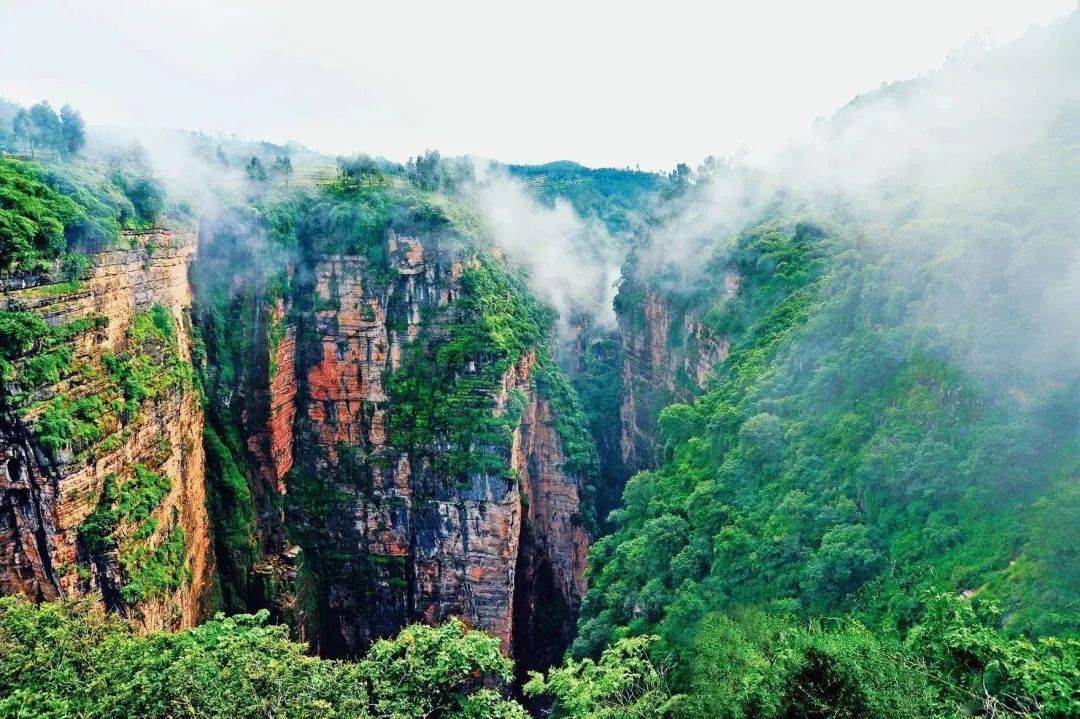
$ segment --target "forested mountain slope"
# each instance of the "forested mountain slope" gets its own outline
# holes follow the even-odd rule
[[[1063,68],[1075,67],[1078,23],[1077,17],[963,67],[861,98],[821,130],[823,137],[783,169],[782,181],[761,172],[749,192],[737,170],[700,169],[636,259],[616,301],[622,326],[643,327],[667,342],[668,366],[679,366],[687,351],[684,317],[691,317],[730,349],[696,400],[659,411],[656,466],[629,479],[611,534],[598,540],[590,553],[589,584],[574,652],[588,655],[623,635],[659,634],[661,647],[683,659],[681,683],[690,693],[683,709],[694,716],[811,716],[815,701],[845,716],[903,716],[959,710],[1067,716],[1080,709],[1075,702],[1075,639],[1046,639],[1036,647],[1019,637],[1074,637],[1080,628],[1077,518],[1080,514],[1080,381],[1069,315],[1076,309],[1075,278],[1080,172],[1075,87],[1057,84]],[[1043,98],[1037,130],[1006,138],[1019,107],[1009,105],[980,123],[964,117],[971,138],[943,150],[937,143],[958,128],[915,114],[965,83],[977,87],[983,101],[1005,101],[993,79],[1034,78],[1031,92]],[[736,214],[750,229],[718,221],[712,239],[687,234],[703,227],[684,220],[706,200],[734,194],[743,202]],[[837,162],[861,163],[866,185],[852,187],[846,174],[800,189],[804,164],[835,153]],[[887,116],[909,157],[851,157],[851,150],[876,148],[860,132]],[[691,265],[663,261],[675,242],[695,248]],[[679,311],[652,317],[641,309],[648,292]],[[879,672],[882,663],[922,667],[906,680]],[[805,624],[826,616],[858,625]],[[905,689],[878,705],[897,681]]]

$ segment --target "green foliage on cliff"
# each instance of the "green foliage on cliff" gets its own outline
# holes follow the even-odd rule
[[[157,181],[147,176],[132,176],[87,165],[75,165],[63,162],[46,165],[0,156],[0,271],[50,272],[60,258],[68,279],[77,279],[80,252],[93,251],[117,243],[121,229],[140,229],[152,227],[165,210],[164,193]]]
[[[161,397],[177,388],[193,387],[194,375],[191,365],[180,355],[177,332],[172,315],[164,305],[155,304],[148,311],[135,313],[127,335],[128,351],[102,357],[102,366],[109,374],[109,379],[123,396],[123,413],[128,419],[136,416],[143,402]]]
[[[158,520],[151,517],[171,489],[171,483],[167,477],[152,471],[141,464],[135,464],[131,476],[121,480],[113,472],[106,476],[97,506],[78,528],[83,559],[88,561],[101,559],[114,550],[125,579],[120,591],[125,602],[130,604],[165,595],[180,588],[191,577],[186,561],[185,533],[177,524],[178,517],[172,516],[173,528],[157,539]]]
[[[126,352],[102,355],[101,363],[83,362],[73,368],[70,341],[75,336],[107,325],[107,319],[97,315],[48,329],[33,312],[4,313],[0,318],[0,333],[7,333],[26,354],[5,372],[18,383],[19,393],[11,398],[22,414],[35,417],[34,428],[37,441],[54,454],[64,450],[80,452],[96,448],[109,452],[122,437],[117,425],[136,423],[143,403],[162,397],[178,388],[189,388],[193,382],[193,369],[180,353],[174,321],[167,308],[157,304],[147,311],[135,313],[128,333]],[[79,376],[80,382],[98,387],[99,391],[90,395],[57,394],[28,403],[38,390],[73,375]]]
[[[250,571],[257,557],[258,551],[254,506],[250,486],[236,459],[239,454],[220,438],[212,424],[208,422],[204,430],[204,443],[207,460],[206,465],[208,514],[211,519],[218,564],[219,583],[225,608],[237,611],[245,606],[243,589],[248,586]]]
[[[109,318],[99,315],[83,318],[50,328],[37,312],[25,310],[0,311],[0,377],[4,381],[3,393],[12,395],[5,398],[9,405],[18,406],[40,388],[57,383],[70,372],[73,355],[70,340],[79,335],[107,326]]]
[[[508,457],[513,425],[509,414],[494,414],[494,397],[503,376],[528,353],[533,352],[545,342],[545,332],[554,320],[553,312],[530,295],[523,277],[513,275],[496,261],[480,253],[468,262],[461,278],[462,293],[449,309],[447,325],[422,326],[419,335],[406,349],[404,360],[386,383],[393,403],[390,426],[394,446],[423,452],[443,443],[450,449],[433,456],[437,469],[449,478],[462,478],[469,472],[509,475]]]
[[[191,572],[187,562],[186,536],[182,527],[175,526],[155,543],[145,541],[149,538],[137,532],[131,541],[121,543],[118,555],[119,562],[124,571],[126,579],[120,590],[125,602],[129,605],[155,598],[167,596],[191,581]],[[150,534],[156,527],[152,520],[141,527],[144,534]]]
[[[23,719],[80,717],[104,719],[110,717],[229,719],[272,717],[324,719],[335,717],[417,719],[425,717],[507,719],[523,719],[527,716],[518,704],[503,698],[495,687],[511,678],[512,663],[500,654],[498,640],[454,621],[436,627],[408,626],[396,638],[375,643],[363,658],[353,663],[323,660],[309,656],[305,646],[289,641],[286,627],[266,625],[266,613],[226,618],[220,615],[196,628],[174,633],[136,634],[128,624],[86,603],[48,603],[36,606],[22,599],[4,598],[0,600],[0,716]]]
[[[103,399],[97,395],[83,397],[69,398],[58,396],[45,403],[35,424],[36,441],[55,455],[64,449],[77,451],[90,447],[103,438],[112,414]]]
[[[575,390],[564,372],[551,359],[538,362],[536,377],[536,384],[540,395],[549,401],[554,417],[554,425],[560,437],[565,458],[564,466],[569,471],[587,476],[595,473],[597,460],[595,444],[589,431],[580,401]]]
[[[94,509],[79,526],[78,533],[83,548],[88,556],[100,555],[114,548],[113,535],[121,521],[118,508],[119,494],[116,473],[110,473],[105,476],[100,497]]]

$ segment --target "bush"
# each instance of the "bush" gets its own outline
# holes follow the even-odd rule
[[[527,696],[551,695],[555,700],[552,716],[567,719],[622,719],[629,716],[638,719],[665,719],[672,716],[680,698],[672,695],[669,685],[670,666],[664,661],[654,661],[650,656],[650,650],[656,642],[657,637],[638,637],[619,641],[604,651],[598,661],[568,659],[563,666],[551,669],[546,677],[537,672],[530,672],[530,680],[523,689]]]
[[[70,198],[56,191],[45,183],[43,173],[34,164],[0,156],[0,271],[20,270],[37,271],[50,269],[52,261],[68,247],[64,228],[76,225],[85,220],[85,211]]]
[[[24,599],[0,597],[0,717],[26,719],[66,717],[168,719],[346,719],[423,719],[431,716],[446,719],[526,719],[527,715],[518,704],[504,699],[492,687],[511,678],[512,663],[500,654],[498,640],[453,620],[439,627],[406,627],[395,639],[379,641],[357,662],[328,661],[308,656],[304,645],[289,641],[287,628],[266,624],[267,613],[215,618],[195,628],[175,633],[136,634],[129,625],[88,602],[47,603],[37,606]]]
[[[810,719],[820,717],[843,719],[921,719],[943,715],[925,674],[909,669],[909,660],[898,645],[879,638],[857,623],[847,622],[830,629],[815,624],[801,625],[788,617],[754,610],[733,616],[709,615],[694,646],[689,678],[690,690],[681,714],[688,719]]]

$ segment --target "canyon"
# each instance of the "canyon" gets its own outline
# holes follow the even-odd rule
[[[427,150],[403,161],[362,153],[343,155],[236,135],[87,125],[76,107],[0,101],[0,718],[13,717],[586,718],[1079,717],[1080,388],[1077,233],[1080,13],[992,49],[962,48],[938,70],[870,89],[771,153],[760,148],[658,171],[574,163],[512,164]],[[244,114],[249,132],[283,121],[314,141],[378,148],[415,134],[416,125],[358,135],[373,114],[325,116],[296,101]],[[215,126],[223,116],[178,102],[176,123]],[[517,159],[546,155],[547,136],[518,138]],[[464,76],[444,61],[436,73],[459,102]],[[256,49],[259,32],[224,35],[227,48]],[[277,52],[276,82],[296,77],[295,57]],[[131,120],[161,106],[130,102]],[[453,122],[432,139],[452,149]],[[589,128],[564,111],[572,134]]]
[[[242,334],[242,358],[224,396],[215,394],[217,326],[199,306],[198,288],[224,276],[233,258],[206,248],[216,238],[205,228],[124,232],[118,247],[95,252],[83,279],[58,282],[55,274],[13,274],[4,279],[2,310],[37,315],[59,340],[45,338],[19,362],[23,377],[34,358],[71,352],[56,381],[29,389],[13,383],[5,393],[0,440],[0,592],[38,599],[90,598],[148,631],[196,626],[218,608],[250,611],[267,608],[324,656],[354,656],[412,621],[438,622],[453,616],[491,633],[528,669],[555,663],[569,642],[585,587],[586,555],[596,529],[586,495],[590,469],[573,466],[560,431],[568,388],[551,390],[552,349],[543,343],[526,347],[508,362],[480,354],[452,371],[471,383],[463,393],[505,432],[505,440],[478,435],[467,469],[447,467],[448,440],[407,441],[388,382],[408,372],[407,358],[437,352],[463,320],[456,303],[467,291],[462,278],[481,264],[466,242],[437,233],[388,231],[386,267],[375,267],[366,255],[314,250],[289,258],[272,272],[285,288],[267,292],[269,273],[235,271],[225,279],[226,325]],[[233,441],[226,453],[247,484],[251,545],[229,546],[220,512],[221,440],[227,431]],[[92,425],[93,437],[55,443],[47,413]],[[144,361],[149,374],[171,378],[145,396],[131,394],[127,367]],[[87,396],[103,399],[103,413],[83,416]],[[167,341],[157,337],[152,323],[165,316]],[[208,458],[204,437],[213,435],[213,451]]]

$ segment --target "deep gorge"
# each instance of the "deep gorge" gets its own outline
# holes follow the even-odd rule
[[[455,615],[494,634],[528,668],[546,668],[568,647],[583,592],[586,553],[598,526],[595,503],[600,461],[582,426],[574,427],[586,459],[568,457],[559,428],[578,400],[554,360],[551,328],[537,327],[505,356],[464,353],[449,382],[464,384],[466,410],[485,414],[509,435],[468,444],[458,465],[450,467],[436,455],[461,437],[438,436],[436,427],[418,441],[397,414],[392,388],[460,334],[454,323],[475,320],[456,307],[474,272],[485,272],[529,306],[528,290],[498,277],[499,266],[444,229],[413,228],[411,236],[391,228],[373,253],[324,252],[317,232],[288,252],[278,247],[279,269],[251,253],[249,225],[239,232],[236,217],[189,231],[155,230],[124,235],[132,249],[92,255],[93,274],[72,291],[41,276],[8,281],[6,306],[35,311],[55,327],[94,319],[93,325],[65,340],[76,346],[76,373],[59,384],[36,389],[35,397],[77,398],[100,390],[102,356],[135,350],[130,326],[157,307],[169,315],[177,359],[193,363],[201,381],[177,384],[129,414],[115,416],[99,440],[51,456],[29,430],[37,415],[15,413],[5,434],[7,543],[4,591],[49,599],[100,594],[108,606],[150,629],[188,627],[208,617],[212,603],[239,612],[267,608],[325,656],[357,656],[376,638],[391,635],[413,620],[436,622]],[[654,295],[622,326],[619,374],[632,391],[622,398],[619,446],[609,448],[605,463],[641,469],[652,465],[646,439],[664,398],[689,397],[704,384],[706,366],[723,358],[723,343],[707,339],[697,351],[698,328],[688,314],[679,320],[689,337],[684,362],[694,375],[680,390],[665,358],[669,320],[661,297]],[[121,587],[132,578],[119,564],[116,546],[92,546],[81,534],[117,477],[134,474],[136,466],[157,473],[171,486],[146,519],[161,527],[138,541],[157,552],[173,527],[183,528],[184,580],[135,601],[125,600]]]
[[[1079,713],[1080,367],[1077,345],[1079,101],[1070,82],[1079,58],[1080,13],[1008,45],[951,61],[939,71],[859,95],[776,159],[712,158],[665,173],[558,162],[521,166],[427,151],[402,163],[365,155],[331,157],[305,147],[198,133],[167,133],[165,156],[86,130],[77,109],[0,102],[0,719],[163,717],[427,719],[615,719],[1068,718]],[[1040,101],[1020,109],[1013,98],[1029,89]]]

